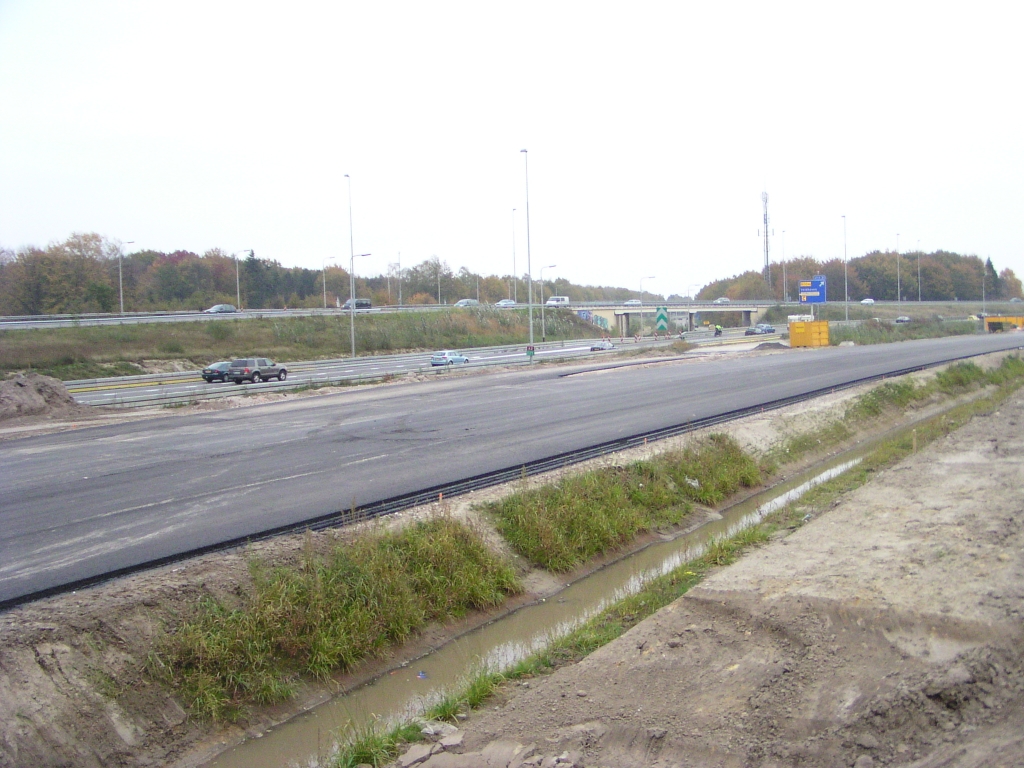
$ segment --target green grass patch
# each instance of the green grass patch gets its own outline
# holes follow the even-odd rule
[[[251,319],[221,319],[198,322],[154,323],[0,331],[0,372],[33,370],[65,380],[92,377],[81,373],[89,367],[116,364],[122,361],[189,359],[199,368],[211,362],[255,355],[286,361],[329,359],[351,355],[350,315],[342,312],[323,316]],[[529,337],[527,310],[499,311],[484,307],[474,310],[440,310],[428,312],[402,312],[356,315],[357,354],[381,354],[410,350],[460,348],[522,343]],[[570,312],[551,312],[546,319],[546,335],[549,340],[592,338],[601,334],[601,330]]]
[[[484,505],[500,532],[516,551],[534,564],[559,573],[570,570],[599,555],[623,545],[645,531],[678,524],[691,512],[693,502],[714,506],[741,488],[759,485],[763,479],[759,464],[743,452],[731,437],[715,433],[680,450],[623,466],[595,470],[566,478],[553,486],[518,491],[499,501]]]
[[[442,621],[465,614],[468,610],[494,607],[521,589],[512,566],[492,553],[474,531],[444,515],[394,532],[377,533],[319,554],[309,545],[296,567],[275,567],[255,560],[251,566],[253,584],[241,607],[231,608],[211,599],[201,602],[190,616],[166,637],[151,660],[150,669],[180,691],[192,714],[203,718],[232,718],[246,703],[267,704],[291,697],[296,676],[302,674],[324,679],[409,638],[429,621]]]

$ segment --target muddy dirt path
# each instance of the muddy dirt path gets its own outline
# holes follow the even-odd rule
[[[423,768],[463,766],[756,766],[760,767],[910,765],[924,767],[1024,766],[1024,428],[1024,395],[1017,393],[991,416],[978,419],[884,473],[789,535],[777,539],[709,577],[699,587],[578,664],[506,690],[502,699],[471,715],[446,751],[440,744],[417,746],[405,759],[419,758]]]

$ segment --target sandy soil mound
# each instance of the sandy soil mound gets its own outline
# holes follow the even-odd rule
[[[0,422],[21,417],[72,413],[83,409],[73,399],[62,382],[58,379],[33,373],[20,375],[0,383]]]
[[[504,693],[504,699],[474,714],[448,744],[423,745],[422,768],[462,766],[665,767],[901,766],[959,768],[1024,765],[1024,511],[1019,490],[1024,486],[1024,396],[1019,394],[990,417],[975,418],[968,426],[884,473],[805,526],[708,578],[696,589],[579,663]]]

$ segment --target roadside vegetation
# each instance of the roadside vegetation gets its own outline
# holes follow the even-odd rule
[[[474,529],[443,514],[393,532],[375,529],[351,542],[317,549],[309,537],[301,555],[292,564],[276,565],[255,560],[250,565],[252,583],[229,600],[206,599],[167,632],[149,658],[149,672],[179,694],[192,716],[205,719],[233,719],[249,708],[290,698],[303,677],[324,680],[413,637],[430,622],[445,622],[473,610],[497,607],[522,589],[513,565],[491,549]],[[697,504],[716,506],[741,490],[758,486],[778,467],[844,442],[856,426],[874,423],[916,403],[991,387],[986,396],[953,409],[881,445],[856,468],[801,499],[801,508],[820,503],[829,487],[838,494],[988,408],[1024,383],[1024,360],[1008,355],[999,366],[987,371],[971,362],[952,365],[924,384],[902,381],[887,382],[858,397],[835,423],[808,435],[794,435],[767,456],[752,456],[727,435],[713,434],[691,441],[686,447],[643,460],[581,473],[549,486],[519,490],[502,500],[481,507],[512,548],[535,566],[564,573],[625,545],[644,532],[679,525]],[[536,674],[583,657],[683,593],[711,568],[731,561],[742,549],[758,544],[780,526],[796,524],[785,509],[758,527],[713,544],[701,558],[654,582],[511,670],[486,671],[436,704],[427,715],[446,720],[486,699],[502,681]],[[388,754],[416,735],[407,723],[382,733],[371,729],[360,734],[358,752],[339,752],[337,766],[367,762],[367,750]]]
[[[448,692],[424,709],[421,719],[392,723],[380,728],[364,727],[341,742],[330,764],[334,768],[356,768],[359,764],[382,765],[396,758],[409,744],[422,739],[421,720],[456,721],[470,711],[485,704],[508,683],[550,673],[561,666],[576,663],[688,592],[716,568],[730,564],[749,549],[796,528],[831,507],[839,498],[869,481],[874,474],[892,466],[920,448],[955,431],[975,416],[989,414],[1024,383],[1024,360],[1011,355],[997,368],[987,372],[970,363],[951,367],[936,385],[937,390],[949,396],[990,384],[994,391],[914,426],[879,444],[857,465],[833,479],[820,484],[755,525],[724,539],[711,541],[702,555],[645,584],[636,592],[624,598],[562,636],[556,637],[543,649],[505,669],[480,669],[469,676],[460,688]],[[906,393],[886,384],[861,397],[852,408],[881,415],[901,402],[907,404]],[[930,389],[930,384],[915,389]]]
[[[251,564],[252,586],[235,607],[211,599],[203,602],[168,634],[150,658],[150,672],[179,691],[192,716],[211,719],[234,718],[248,704],[264,705],[290,698],[300,674],[323,680],[410,637],[427,624],[460,617],[470,610],[494,607],[521,590],[512,565],[490,551],[480,536],[463,524],[442,515],[395,532],[377,532],[319,554],[308,540],[300,562],[291,567],[276,567],[256,560]]]
[[[873,319],[866,320],[857,326],[843,327],[831,327],[829,335],[830,345],[835,346],[845,341],[851,341],[859,345],[877,344],[926,338],[936,338],[961,335],[971,335],[979,332],[980,323],[976,321],[945,321],[933,318],[902,323]]]
[[[17,371],[32,371],[64,380],[141,374],[143,361],[166,360],[189,360],[197,369],[215,361],[256,354],[278,360],[295,361],[345,357],[351,354],[350,315],[341,312],[324,316],[196,321],[176,323],[153,323],[0,331],[0,375]],[[529,334],[527,310],[499,310],[480,308],[356,315],[357,354],[385,354],[405,351],[471,347],[523,343]],[[593,338],[603,331],[569,311],[548,311],[545,330],[549,340]]]
[[[766,467],[794,462],[808,455],[832,449],[852,438],[856,430],[889,415],[904,411],[908,407],[942,397],[957,396],[988,385],[1001,386],[1009,382],[1024,378],[1024,362],[1019,356],[1006,356],[999,367],[986,371],[973,362],[956,363],[938,372],[934,378],[922,384],[906,379],[885,382],[856,398],[846,409],[842,417],[825,423],[812,432],[803,432],[789,436],[771,449],[762,460]]]
[[[730,436],[715,433],[682,449],[623,466],[599,469],[571,476],[554,485],[519,491],[483,507],[494,519],[498,530],[511,547],[534,565],[556,572],[570,571],[597,556],[613,550],[649,530],[676,525],[691,512],[693,502],[714,506],[740,489],[754,487],[762,482],[761,468]]]

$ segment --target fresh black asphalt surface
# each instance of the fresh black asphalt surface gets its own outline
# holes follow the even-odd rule
[[[0,443],[0,602],[266,530],[561,453],[864,378],[942,360],[1020,347],[1024,336],[995,334],[859,347],[805,350],[719,359],[690,359],[670,364],[614,368],[603,365],[552,367],[399,386],[364,388],[246,408],[85,429]]]

